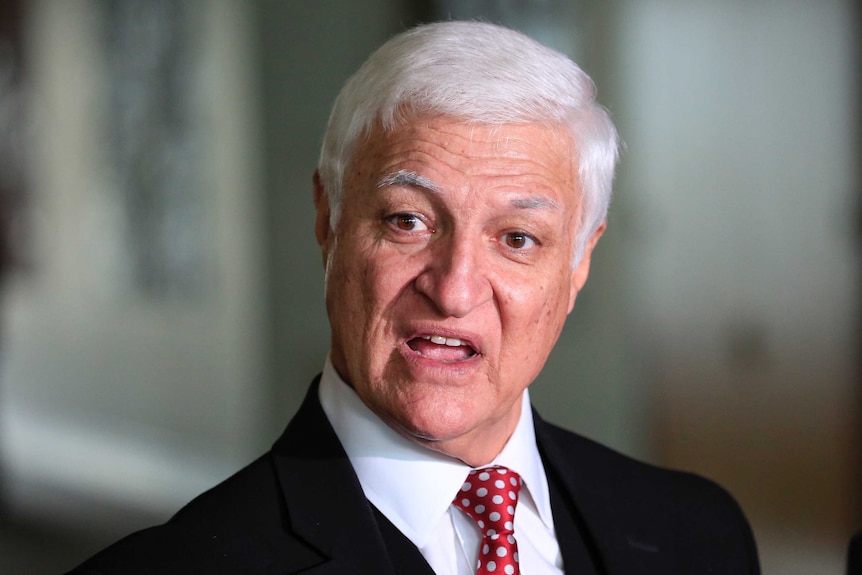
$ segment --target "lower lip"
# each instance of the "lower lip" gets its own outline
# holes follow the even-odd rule
[[[405,340],[400,347],[401,354],[409,365],[420,369],[424,371],[428,370],[441,372],[450,375],[462,373],[466,374],[475,370],[482,356],[476,353],[469,357],[460,360],[448,362],[436,360],[423,355],[412,349]]]

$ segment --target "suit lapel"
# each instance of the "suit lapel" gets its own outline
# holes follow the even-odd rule
[[[553,467],[545,463],[545,468],[548,481],[556,537],[562,554],[564,567],[567,572],[582,575],[600,575],[599,567],[602,563],[592,546],[588,545],[588,531],[581,520],[580,514]]]
[[[395,575],[371,507],[366,498],[351,465],[321,407],[318,398],[318,380],[314,381],[301,407],[282,436],[273,447],[273,456],[287,511],[286,520],[296,536],[305,541],[321,555],[320,563],[307,573],[318,575],[329,573],[372,573],[384,575]]]
[[[387,547],[389,555],[396,570],[399,575],[435,575],[433,571],[415,545],[384,516],[377,508],[373,507],[374,514]]]
[[[613,484],[618,479],[596,469],[605,469],[606,463],[598,459],[600,452],[590,448],[587,440],[560,431],[547,424],[534,412],[536,435],[545,463],[569,499],[571,509],[598,574],[611,575],[674,573],[674,568],[669,551],[673,545],[662,538],[668,531],[657,527],[660,518],[637,513],[639,506],[636,501],[620,500],[620,494],[628,491]]]

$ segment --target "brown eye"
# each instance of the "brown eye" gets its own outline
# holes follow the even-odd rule
[[[404,214],[396,216],[395,223],[398,228],[405,231],[410,231],[414,230],[418,222],[417,218],[413,216]]]
[[[507,234],[506,234],[504,239],[507,246],[513,249],[520,250],[529,247],[536,242],[531,237],[525,233],[517,232],[512,232]]]
[[[415,215],[407,213],[399,213],[387,217],[386,219],[390,226],[394,226],[397,230],[405,232],[423,232],[429,229],[424,221],[419,217]]]

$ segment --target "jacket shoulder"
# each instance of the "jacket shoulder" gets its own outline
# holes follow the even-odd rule
[[[691,498],[699,502],[707,501],[722,505],[734,501],[728,492],[715,482],[697,474],[665,468],[633,458],[592,440],[552,424],[541,422],[541,426],[537,425],[537,435],[542,450],[555,468],[567,475],[575,474],[597,489],[619,496],[636,498],[648,501],[660,501],[665,497],[672,497],[676,503],[685,503]],[[649,493],[652,497],[641,498]]]
[[[537,438],[547,463],[567,487],[599,547],[604,547],[607,556],[621,557],[639,551],[652,551],[671,557],[676,572],[703,572],[745,574],[759,574],[759,562],[751,528],[741,508],[730,493],[714,481],[693,473],[673,470],[642,462],[581,436],[540,420],[536,426]]]
[[[266,454],[218,485],[198,496],[179,511],[167,523],[134,533],[103,550],[72,571],[69,575],[120,575],[211,573],[243,573],[258,574],[275,573],[276,566],[284,567],[287,558],[300,563],[306,560],[310,563],[320,560],[316,553],[290,535],[271,454]]]

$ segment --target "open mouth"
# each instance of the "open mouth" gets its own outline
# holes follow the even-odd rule
[[[477,352],[468,342],[455,338],[446,337],[438,335],[427,335],[425,336],[415,337],[407,342],[408,347],[421,356],[433,360],[448,363],[452,363],[469,359],[477,355]]]

